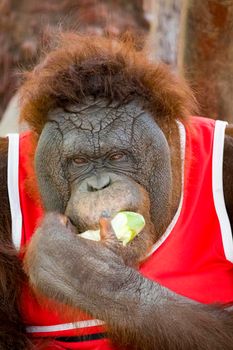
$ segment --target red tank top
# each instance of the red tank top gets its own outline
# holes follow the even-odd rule
[[[186,128],[178,122],[181,139],[182,175],[182,193],[178,210],[170,225],[162,237],[154,246],[147,258],[140,266],[140,271],[143,275],[180,294],[203,303],[225,303],[233,301],[233,244],[231,228],[224,201],[222,182],[222,172],[224,137],[226,123],[203,118],[192,117],[190,122],[191,127]],[[65,321],[56,311],[52,312],[38,304],[27,286],[23,290],[21,307],[23,318],[29,334],[35,337],[52,337],[56,340],[51,345],[49,349],[113,349],[105,336],[105,329],[100,320],[94,320],[83,314],[75,324]],[[8,186],[12,217],[12,223],[13,241],[18,249],[26,244],[30,239],[39,221],[43,216],[43,211],[25,191],[25,181],[28,177],[28,150],[30,146],[30,133],[24,133],[18,139],[17,135],[9,135],[8,170]],[[72,342],[61,341],[60,337],[71,337]],[[20,154],[17,162],[17,154]]]

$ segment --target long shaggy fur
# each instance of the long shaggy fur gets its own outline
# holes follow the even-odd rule
[[[171,74],[165,65],[153,63],[148,60],[144,52],[138,52],[134,47],[132,40],[121,40],[92,36],[83,36],[72,33],[62,33],[58,38],[56,44],[50,53],[48,53],[38,66],[30,72],[24,73],[25,81],[20,91],[21,99],[21,120],[28,122],[30,127],[39,135],[47,119],[48,111],[58,106],[63,107],[75,103],[85,103],[85,99],[90,96],[101,98],[106,98],[109,102],[116,99],[120,104],[135,100],[141,101],[143,107],[149,111],[157,118],[178,119],[185,120],[196,108],[195,98],[185,82],[179,80]]]
[[[21,97],[21,120],[28,122],[37,138],[48,118],[48,112],[59,106],[63,108],[71,104],[84,103],[89,96],[104,98],[108,101],[116,100],[121,104],[137,99],[157,120],[161,118],[164,126],[167,122],[169,129],[173,120],[178,119],[186,121],[188,117],[196,108],[195,99],[186,84],[174,77],[164,65],[152,63],[146,58],[145,53],[137,51],[130,40],[119,41],[108,38],[102,38],[93,36],[85,37],[71,33],[67,33],[59,36],[57,43],[34,70],[25,74],[25,81],[20,91]],[[233,335],[232,313],[225,312],[220,308],[215,308],[204,306],[195,307],[178,304],[171,304],[167,303],[158,314],[156,320],[153,308],[148,314],[149,324],[155,325],[155,320],[158,324],[157,328],[158,332],[154,335],[153,344],[148,341],[151,337],[151,328],[142,323],[142,327],[138,342],[130,338],[131,335],[121,331],[118,341],[133,344],[130,348],[149,349],[161,348],[172,349],[233,349]],[[3,140],[0,144],[0,195],[2,207],[0,218],[0,319],[5,321],[0,324],[0,350],[5,349],[18,350],[27,349],[31,346],[26,338],[25,331],[22,325],[19,312],[20,288],[24,281],[24,277],[20,263],[12,246],[10,236],[11,227],[9,207],[7,192],[7,142]],[[36,144],[32,144],[32,148],[28,167],[33,166],[30,162],[33,158]],[[33,167],[30,171],[31,178],[35,178]],[[179,333],[180,329],[184,330],[182,338]],[[173,165],[175,172],[180,167]],[[37,349],[45,345],[38,344]],[[181,322],[177,328],[177,320]],[[180,148],[177,144],[175,149]],[[119,330],[115,329],[114,334]],[[134,324],[132,319],[132,328]]]
[[[0,223],[0,318],[1,322],[0,327],[0,350],[4,350],[8,349],[15,350],[29,349],[29,341],[25,335],[24,329],[19,312],[19,304],[20,300],[21,286],[24,280],[24,276],[22,268],[16,252],[11,241],[11,225],[8,196],[7,191],[7,152],[8,144],[7,139],[0,139],[0,196],[1,200]]]

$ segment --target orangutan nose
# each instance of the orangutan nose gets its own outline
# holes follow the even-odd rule
[[[94,176],[90,177],[87,181],[87,188],[89,192],[93,192],[101,190],[107,187],[111,184],[111,179],[109,175],[107,174],[101,174]]]

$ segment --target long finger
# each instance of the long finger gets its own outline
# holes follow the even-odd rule
[[[118,241],[114,231],[111,224],[111,218],[108,214],[104,212],[101,216],[99,221],[100,229],[100,237],[102,241],[112,243],[118,243]]]

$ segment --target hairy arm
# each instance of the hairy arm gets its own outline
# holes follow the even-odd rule
[[[5,139],[1,138],[0,141],[0,200],[1,204],[0,219],[0,349],[22,350],[27,348],[27,343],[18,310],[18,306],[20,291],[20,287],[23,276],[23,272],[18,259],[17,254],[12,244],[11,235],[11,219],[7,188],[7,156],[8,142],[6,138]]]
[[[226,132],[224,148],[223,170],[223,179],[224,195],[225,199],[226,207],[231,225],[232,229],[233,227],[233,125],[229,125],[226,129]]]
[[[231,313],[220,308],[206,306],[192,302],[173,293],[160,285],[145,278],[134,269],[126,265],[123,258],[115,253],[115,242],[104,233],[105,239],[99,243],[80,238],[68,227],[62,223],[62,218],[56,214],[50,214],[45,217],[43,224],[37,231],[32,240],[27,253],[25,265],[31,279],[32,284],[36,290],[50,297],[70,306],[83,309],[94,317],[104,320],[109,326],[112,339],[119,344],[128,345],[130,349],[157,350],[163,349],[176,350],[199,349],[212,350],[233,349],[233,317]]]

